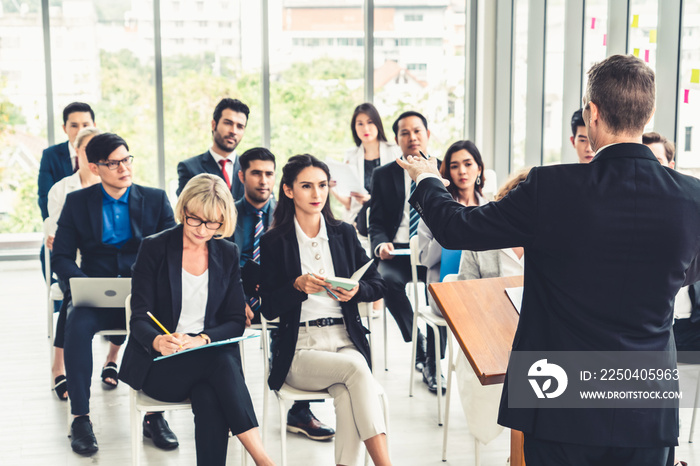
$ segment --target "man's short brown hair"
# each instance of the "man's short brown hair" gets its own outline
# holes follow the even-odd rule
[[[631,55],[614,55],[593,65],[588,73],[589,77],[585,97],[585,107],[592,101],[598,107],[599,115],[613,134],[632,134],[641,132],[653,114],[655,103],[655,73],[642,60]]]
[[[661,143],[664,148],[666,157],[669,163],[673,161],[675,153],[675,144],[659,133],[657,132],[648,132],[643,134],[642,139],[644,145],[650,145],[656,143]]]

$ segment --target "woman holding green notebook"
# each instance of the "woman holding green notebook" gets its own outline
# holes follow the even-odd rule
[[[289,159],[283,170],[279,200],[270,230],[261,239],[262,313],[266,319],[280,318],[278,341],[273,353],[272,369],[268,382],[271,389],[279,389],[284,383],[301,390],[327,390],[333,396],[336,413],[335,463],[339,465],[355,465],[359,457],[361,443],[364,442],[375,465],[390,465],[385,434],[386,430],[379,397],[379,389],[370,369],[370,355],[366,329],[361,323],[357,303],[374,301],[382,297],[386,287],[374,264],[369,267],[356,286],[348,290],[325,281],[327,277],[349,277],[369,261],[353,227],[334,218],[328,203],[330,174],[327,165],[311,155],[298,155]]]

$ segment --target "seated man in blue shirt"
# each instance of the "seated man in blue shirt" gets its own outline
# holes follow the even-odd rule
[[[86,151],[91,171],[101,177],[101,183],[69,194],[58,222],[52,259],[52,267],[60,279],[66,283],[73,277],[129,277],[142,239],[175,225],[172,209],[164,191],[132,184],[131,177],[133,156],[129,155],[127,143],[116,134],[104,133],[94,137],[87,145]],[[71,445],[76,454],[94,454],[98,448],[89,418],[89,401],[92,370],[92,340],[95,333],[105,329],[125,328],[124,308],[101,309],[72,306],[69,289],[64,299],[68,300],[64,355],[72,413],[75,417],[71,429]],[[160,413],[147,415],[144,421],[144,435],[152,437],[156,446],[167,449],[177,447],[177,440]],[[79,249],[81,254],[81,266],[76,265],[76,254]]]
[[[267,148],[257,147],[247,151],[239,157],[240,167],[238,177],[244,188],[244,196],[235,203],[238,214],[237,223],[233,239],[241,251],[240,262],[244,284],[249,280],[257,283],[256,277],[244,276],[252,269],[244,266],[250,261],[259,262],[260,249],[259,244],[260,238],[269,228],[276,203],[272,193],[275,181],[275,157]],[[287,431],[303,434],[314,440],[324,440],[332,438],[335,434],[334,430],[318,420],[310,410],[309,402],[296,402],[288,412]],[[259,297],[256,293],[248,293],[246,297],[250,308],[254,314],[253,322],[260,323]],[[271,330],[271,345],[275,344],[275,330]],[[243,286],[250,292],[251,287]]]

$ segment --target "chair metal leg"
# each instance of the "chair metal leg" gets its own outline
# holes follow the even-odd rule
[[[131,445],[132,465],[138,466],[140,463],[138,448],[138,440],[142,434],[141,430],[142,428],[139,422],[139,412],[136,407],[136,394],[132,389],[130,395],[130,403],[131,407],[130,411]]]
[[[481,464],[481,444],[478,439],[474,438],[475,454],[475,466],[480,466]]]
[[[698,381],[696,386],[694,403],[693,408],[693,414],[692,416],[689,437],[689,443],[693,443],[693,436],[694,432],[697,413],[698,409],[698,405],[700,401],[700,371],[698,371]]]
[[[447,336],[448,352],[447,356],[448,360],[448,366],[447,389],[445,404],[445,418],[443,432],[442,462],[447,462],[446,457],[449,422],[449,415],[452,386],[452,378],[455,368],[452,339],[452,335],[448,332]]]
[[[281,466],[287,466],[286,443],[287,438],[285,411],[285,405],[284,400],[278,397],[278,401],[280,418],[281,445],[281,459],[282,457]]]
[[[440,338],[439,327],[432,322],[428,322],[425,323],[432,328],[434,336],[434,349],[436,370],[435,371],[437,383],[437,393],[438,417],[438,425],[443,426],[442,397],[442,371],[440,355]]]
[[[387,319],[387,309],[385,303],[383,306],[383,327],[384,349],[384,365],[385,371],[388,371],[388,349],[387,326],[388,328]]]
[[[412,347],[410,363],[409,388],[409,397],[413,397],[413,386],[415,366],[415,361],[417,350],[418,319],[419,314],[417,310],[419,301],[418,298],[418,293],[417,284],[413,282],[414,294],[414,299],[413,308],[414,306],[412,329]]]

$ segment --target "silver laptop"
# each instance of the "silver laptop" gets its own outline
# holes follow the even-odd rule
[[[124,308],[126,297],[131,293],[131,278],[74,277],[70,279],[70,286],[73,306],[93,307],[104,308]]]

